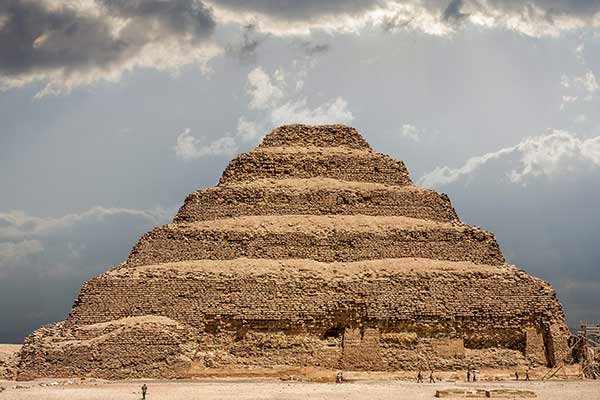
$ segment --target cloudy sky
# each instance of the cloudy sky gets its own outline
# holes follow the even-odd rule
[[[189,191],[215,184],[227,163],[238,152],[251,149],[275,126],[286,123],[345,123],[356,127],[375,149],[405,161],[416,183],[448,193],[463,220],[495,232],[508,261],[554,284],[572,327],[580,321],[600,319],[600,0],[174,0],[1,0],[0,9],[0,342],[18,342],[39,325],[65,318],[82,282],[123,261],[141,233],[170,219]]]

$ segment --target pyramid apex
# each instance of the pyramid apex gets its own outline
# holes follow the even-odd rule
[[[285,146],[300,147],[346,147],[365,150],[372,149],[365,139],[360,135],[356,129],[348,126],[339,124],[329,125],[312,125],[294,124],[292,125],[283,125],[276,128],[264,138],[259,147],[281,147]]]

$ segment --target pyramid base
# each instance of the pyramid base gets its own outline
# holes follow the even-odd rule
[[[383,371],[429,369],[504,368],[531,365],[553,365],[567,359],[569,334],[559,304],[550,285],[511,266],[493,267],[464,262],[452,262],[421,259],[394,259],[347,263],[322,263],[305,260],[271,260],[238,259],[222,261],[200,261],[114,269],[85,284],[67,321],[39,329],[28,337],[21,352],[18,378],[86,376],[113,379],[149,377],[162,378],[189,376],[192,367],[221,369],[252,367],[319,367],[331,369]]]
[[[96,325],[81,327],[77,330],[65,329],[61,323],[42,328],[29,338],[22,353],[18,379],[85,377],[110,379],[151,378],[177,378],[194,376],[193,369],[233,370],[243,368],[317,367],[328,369],[373,371],[458,370],[470,368],[516,368],[534,365],[521,350],[498,348],[467,349],[462,339],[444,339],[420,338],[408,333],[380,333],[378,329],[369,328],[362,333],[357,329],[349,329],[339,338],[324,338],[310,334],[287,334],[280,332],[247,331],[242,339],[236,338],[236,332],[215,335],[198,333],[192,328],[175,324],[163,317],[145,316],[112,322],[100,327]],[[82,333],[98,335],[87,339],[74,339]]]

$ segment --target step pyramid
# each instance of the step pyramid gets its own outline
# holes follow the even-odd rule
[[[230,162],[217,186],[199,190],[189,195],[171,223],[144,234],[124,263],[84,284],[67,320],[38,329],[25,340],[18,370],[19,380],[46,377],[90,376],[104,378],[168,377],[191,376],[197,370],[237,368],[311,366],[375,371],[416,369],[497,368],[537,364],[553,365],[567,358],[569,334],[560,303],[550,285],[506,263],[493,234],[461,222],[446,195],[414,185],[403,162],[374,151],[355,129],[340,125],[315,126],[292,125],[275,128],[255,150],[240,155]]]

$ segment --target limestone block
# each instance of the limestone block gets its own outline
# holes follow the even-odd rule
[[[447,358],[455,357],[458,358],[465,358],[465,352],[464,343],[463,339],[444,338],[440,339],[433,339],[432,344],[433,352],[442,357]]]
[[[529,326],[526,330],[526,349],[525,353],[528,359],[535,364],[542,365],[547,365],[543,335],[543,332],[537,329]]]

